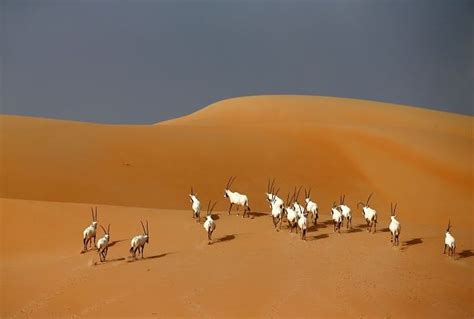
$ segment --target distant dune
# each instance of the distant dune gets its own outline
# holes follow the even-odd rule
[[[389,201],[397,201],[412,219],[425,219],[414,211],[426,211],[439,222],[445,223],[447,211],[472,210],[473,173],[472,168],[473,134],[473,117],[464,116],[416,108],[367,101],[322,97],[294,96],[258,96],[223,100],[186,117],[148,126],[103,125],[2,115],[0,121],[2,139],[1,176],[1,197],[50,201],[85,202],[130,206],[180,209],[188,207],[187,196],[191,184],[203,198],[219,200],[217,209],[224,209],[223,188],[229,176],[237,176],[234,188],[249,195],[252,209],[259,211],[267,208],[263,195],[268,177],[276,177],[283,195],[296,185],[312,186],[314,195],[326,208],[343,192],[349,202],[358,202],[374,192],[374,202],[388,210]]]
[[[292,96],[258,96],[223,100],[185,117],[150,125],[105,125],[4,115],[0,116],[1,299],[0,317],[102,317],[107,316],[228,318],[232,317],[411,318],[443,317],[470,318],[474,315],[473,164],[473,117],[384,103],[326,97]],[[282,197],[299,185],[312,188],[313,197],[320,206],[320,225],[310,228],[306,243],[285,228],[279,233],[273,229],[264,195],[269,177],[275,177]],[[107,263],[99,264],[96,252],[80,254],[82,229],[90,222],[89,205],[99,205],[99,223],[111,223],[113,245],[110,249]],[[215,244],[208,246],[204,228],[192,220],[188,195],[191,185],[204,203],[217,199]],[[223,197],[224,187],[230,175],[237,176],[233,189],[248,194],[253,214],[251,220],[227,214],[228,202]],[[346,194],[346,202],[353,208],[354,230],[333,234],[328,210],[340,194]],[[151,226],[151,240],[145,251],[146,259],[135,263],[127,258],[130,238],[140,232],[139,219],[147,219]],[[365,232],[361,214],[355,204],[374,192],[372,203],[379,213],[378,233],[372,235]],[[402,223],[401,247],[392,249],[387,228],[391,201],[398,202],[398,216]],[[458,244],[458,254],[455,259],[443,255],[443,234],[449,218]]]

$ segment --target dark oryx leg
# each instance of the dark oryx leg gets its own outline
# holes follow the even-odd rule
[[[447,246],[445,243],[444,247],[444,251],[443,254],[446,254],[446,250]]]
[[[83,238],[83,250],[84,252],[87,251],[87,239],[85,238]]]
[[[230,215],[233,204],[231,203],[228,211],[228,215]]]

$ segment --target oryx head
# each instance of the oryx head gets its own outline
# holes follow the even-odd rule
[[[104,237],[108,240],[110,236],[110,223],[107,227],[107,229],[105,229],[101,224],[100,226],[104,232]]]
[[[226,185],[224,194],[224,198],[228,198],[229,197],[228,192],[230,191],[230,187],[231,187],[233,182],[234,182],[236,177],[232,177],[232,175],[229,179],[227,184]]]

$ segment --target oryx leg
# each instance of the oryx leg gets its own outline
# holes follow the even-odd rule
[[[446,254],[446,250],[447,246],[445,243],[444,247],[444,251],[443,254]]]
[[[228,211],[228,215],[230,215],[233,204],[234,203],[230,203],[230,206]]]

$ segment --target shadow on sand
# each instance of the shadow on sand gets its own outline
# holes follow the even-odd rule
[[[123,239],[119,240],[111,241],[108,246],[109,247],[111,247],[118,243],[123,242],[128,240],[126,239]]]
[[[270,214],[261,212],[250,212],[249,215],[252,218],[256,218],[266,216],[271,216]]]
[[[384,228],[380,229],[377,229],[377,232],[389,232],[390,231],[389,228]]]
[[[218,243],[230,241],[235,239],[236,237],[236,235],[234,234],[230,234],[232,235],[227,235],[220,238],[216,239],[212,242],[212,244],[216,244]]]
[[[345,232],[348,233],[355,233],[362,232],[363,230],[359,228],[353,228],[349,229],[346,229]]]
[[[110,259],[106,259],[106,260],[102,262],[98,261],[94,262],[94,266],[99,266],[114,262],[116,262],[126,260],[125,256],[120,258]]]
[[[405,250],[412,246],[420,244],[424,243],[423,242],[422,238],[413,238],[413,239],[401,242],[400,250]]]
[[[474,252],[470,249],[466,250],[464,250],[458,253],[458,258],[456,259],[460,259],[472,257],[474,256]]]
[[[127,260],[127,263],[131,263],[133,262],[149,260],[154,259],[161,258],[166,256],[172,253],[164,253],[162,254],[154,255],[150,256],[146,256],[143,258],[137,256],[137,258],[129,257],[131,259]]]
[[[330,236],[327,234],[319,234],[321,235],[315,235],[317,236],[308,237],[312,240],[317,240],[327,238]]]

